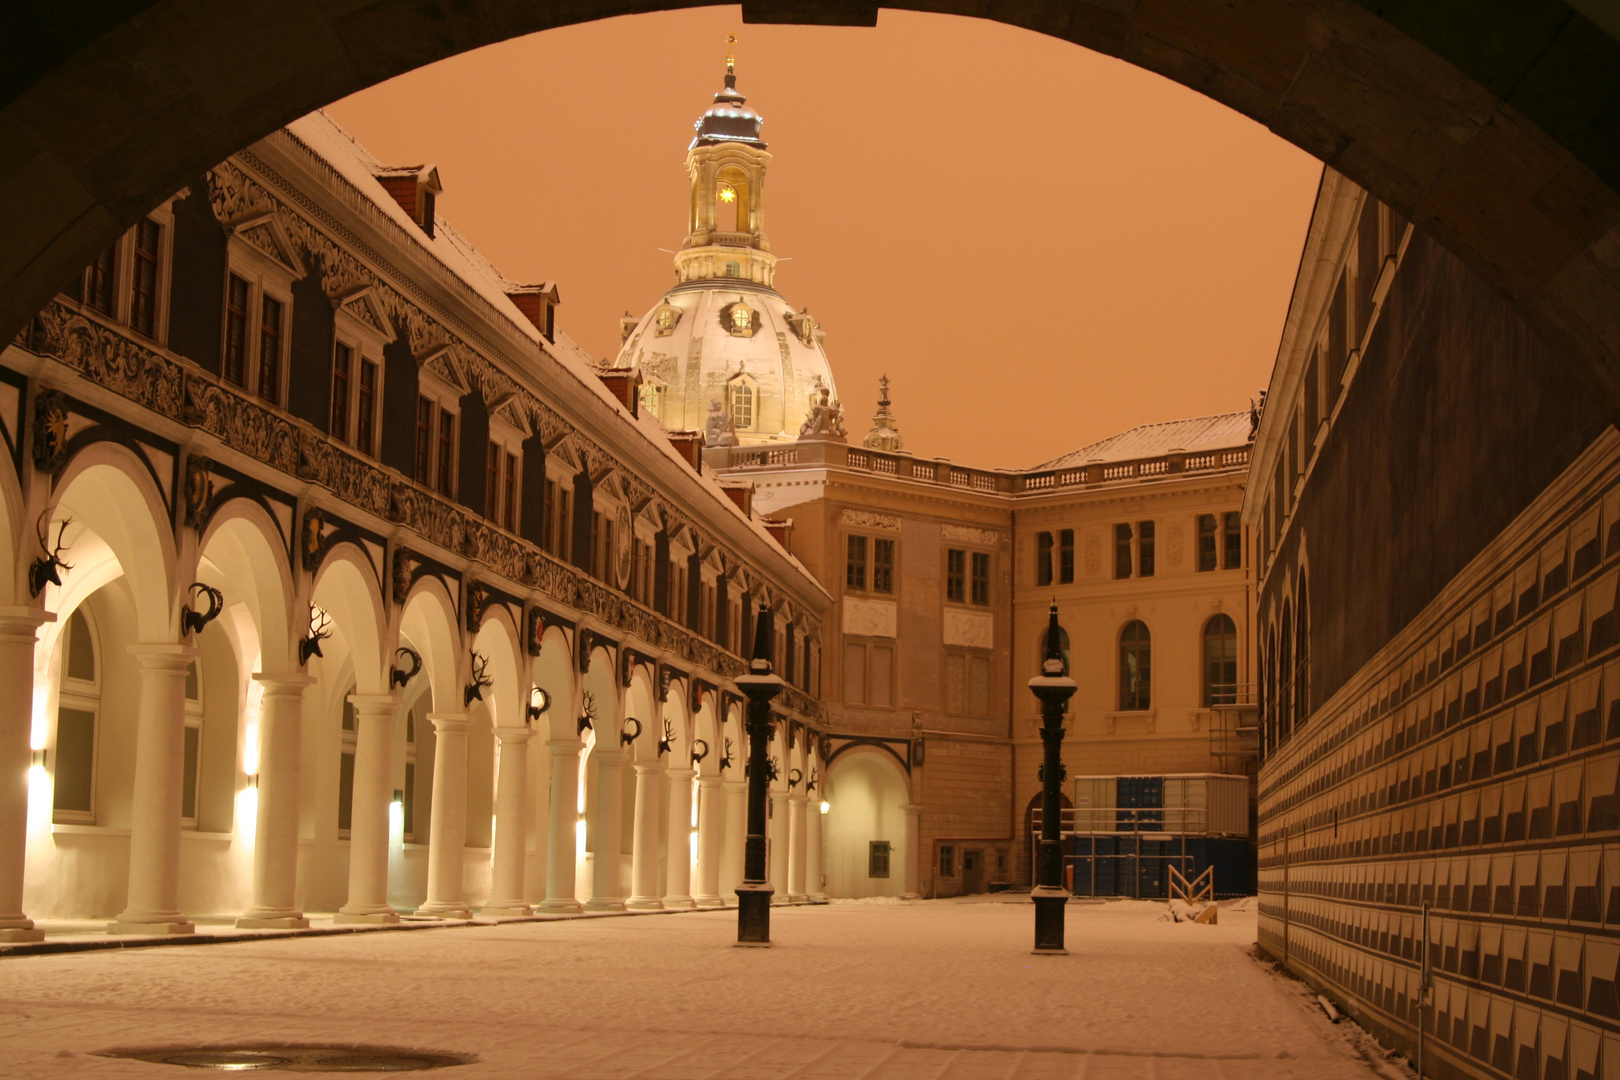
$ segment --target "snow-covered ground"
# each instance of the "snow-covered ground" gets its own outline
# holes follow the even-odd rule
[[[1217,926],[1161,921],[1164,904],[1126,901],[1068,906],[1068,957],[1031,956],[1032,907],[1016,902],[842,903],[773,910],[774,949],[734,949],[735,912],[583,920],[7,958],[0,961],[0,1077],[184,1077],[180,1068],[97,1056],[95,1050],[239,1041],[365,1043],[478,1055],[478,1062],[444,1072],[447,1080],[493,1077],[677,1080],[918,1080],[988,1078],[1368,1080],[1376,1072],[1291,982],[1274,975],[1248,955],[1255,935],[1253,910],[1225,909]]]

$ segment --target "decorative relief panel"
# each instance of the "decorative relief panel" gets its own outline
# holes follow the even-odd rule
[[[842,632],[847,635],[892,638],[897,637],[897,603],[893,601],[867,600],[855,597],[845,596],[842,601]]]
[[[1172,570],[1179,570],[1183,567],[1184,545],[1184,527],[1179,523],[1171,524],[1167,532],[1165,555],[1166,568]]]
[[[942,539],[947,542],[965,543],[989,547],[996,547],[1002,539],[1001,534],[991,530],[948,524],[942,526]]]
[[[973,611],[948,607],[944,610],[943,631],[943,643],[947,646],[955,646],[982,649],[994,649],[994,615],[987,611]]]
[[[897,532],[901,531],[901,519],[897,516],[862,510],[846,508],[841,511],[840,517],[843,524],[860,528]]]
[[[1086,577],[1095,577],[1101,573],[1101,537],[1094,531],[1088,531],[1085,535],[1083,541],[1083,571]]]

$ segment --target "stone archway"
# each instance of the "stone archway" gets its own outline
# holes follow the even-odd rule
[[[1620,160],[1610,126],[1620,93],[1620,25],[1600,25],[1560,0],[1482,9],[1460,0],[1376,13],[1365,0],[1257,0],[1222,7],[1189,0],[1136,0],[1128,4],[1043,0],[999,9],[990,17],[1118,57],[1199,91],[1262,123],[1411,217],[1508,295],[1553,346],[1612,394],[1620,384]],[[360,5],[315,3],[292,10],[267,0],[225,0],[200,7],[177,0],[147,0],[78,12],[70,24],[45,0],[17,4],[0,39],[0,183],[9,211],[0,221],[0,339],[7,339],[72,275],[127,226],[211,165],[289,121],[337,98],[444,57],[531,32],[605,17],[694,6],[681,0],[588,1],[564,6],[473,0],[451,7],[378,0]],[[744,4],[744,21],[872,25],[878,6],[861,0],[754,0]],[[984,7],[962,0],[897,5],[942,14],[985,15]]]

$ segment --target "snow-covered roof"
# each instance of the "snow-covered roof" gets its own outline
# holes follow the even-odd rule
[[[1112,462],[1157,457],[1175,450],[1197,453],[1217,449],[1244,446],[1250,438],[1250,416],[1246,411],[1137,426],[1036,466],[1036,470],[1063,468],[1095,462]]]

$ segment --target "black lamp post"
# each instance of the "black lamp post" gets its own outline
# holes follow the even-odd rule
[[[739,909],[737,946],[770,946],[770,906],[774,889],[767,879],[766,837],[767,745],[771,732],[770,703],[785,685],[772,669],[772,619],[768,608],[762,604],[756,622],[756,630],[748,673],[736,679],[737,688],[748,698],[746,723],[749,739],[749,757],[747,775],[747,826],[744,882],[737,887]]]
[[[1077,690],[1076,682],[1066,674],[1061,642],[1063,632],[1058,621],[1057,605],[1054,600],[1050,609],[1046,651],[1041,674],[1029,681],[1029,688],[1041,703],[1044,757],[1041,775],[1043,783],[1041,832],[1037,854],[1037,881],[1032,893],[1035,910],[1035,954],[1067,955],[1064,945],[1065,906],[1071,894],[1063,885],[1061,845],[1061,786],[1064,771],[1061,760],[1061,746],[1064,735],[1063,720],[1069,699]]]

